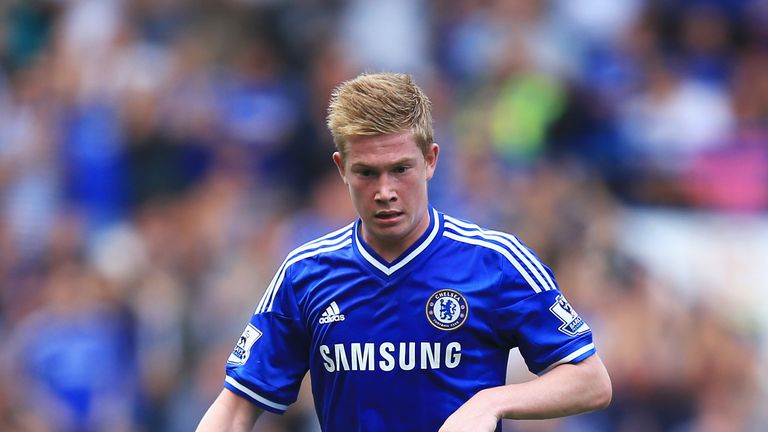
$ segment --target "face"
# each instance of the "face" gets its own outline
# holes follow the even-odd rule
[[[434,174],[440,147],[432,143],[425,157],[409,131],[405,133],[358,137],[347,142],[347,157],[344,161],[338,152],[334,153],[333,158],[342,177],[349,190],[352,202],[362,221],[362,235],[366,242],[384,258],[390,260],[395,258],[417,240],[429,225],[427,182]]]

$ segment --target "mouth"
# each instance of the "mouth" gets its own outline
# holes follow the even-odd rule
[[[397,211],[380,211],[375,214],[375,218],[378,220],[383,221],[390,221],[396,219],[404,213]]]

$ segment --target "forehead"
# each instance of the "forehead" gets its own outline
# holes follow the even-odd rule
[[[411,132],[403,132],[403,133],[356,137],[349,139],[347,145],[346,160],[348,164],[360,164],[373,165],[384,164],[402,160],[423,157],[423,155]]]

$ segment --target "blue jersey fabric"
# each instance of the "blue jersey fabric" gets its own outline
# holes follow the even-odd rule
[[[530,371],[540,375],[558,364],[579,362],[595,353],[590,329],[562,296],[549,269],[514,236],[481,228],[430,209],[430,226],[420,239],[392,263],[382,259],[361,239],[359,221],[293,250],[279,268],[228,360],[225,387],[269,411],[282,414],[296,399],[302,378],[309,369],[316,409],[323,431],[437,431],[446,418],[479,390],[505,384],[509,350],[518,347]]]

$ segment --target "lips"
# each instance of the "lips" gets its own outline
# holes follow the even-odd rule
[[[402,215],[402,212],[394,211],[384,211],[380,212],[377,212],[375,215],[376,218],[380,220],[389,220],[394,219]]]

